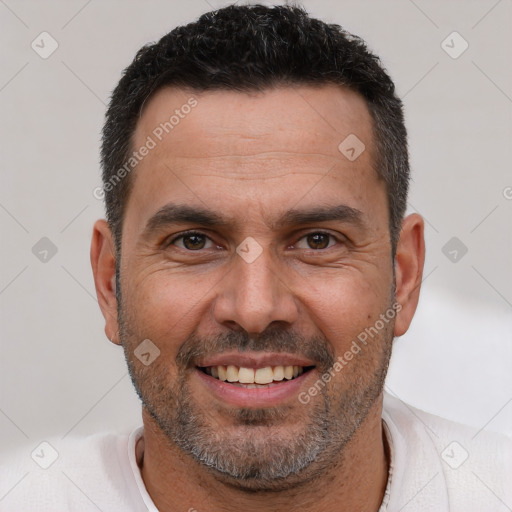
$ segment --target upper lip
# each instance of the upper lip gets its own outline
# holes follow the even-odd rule
[[[197,362],[197,366],[201,367],[218,366],[226,366],[231,365],[239,367],[254,368],[261,368],[271,366],[315,366],[314,362],[306,358],[289,353],[279,352],[226,352],[208,355],[202,358]]]

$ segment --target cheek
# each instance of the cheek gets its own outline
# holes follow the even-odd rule
[[[361,332],[373,325],[380,314],[384,313],[389,306],[390,297],[389,287],[377,285],[375,281],[369,282],[356,279],[343,278],[345,279],[330,279],[323,287],[324,293],[317,293],[306,301],[309,310],[309,314],[313,316],[313,321],[331,343],[336,354],[344,353]]]
[[[133,280],[126,293],[123,287],[123,307],[129,314],[139,334],[148,338],[158,340],[167,344],[174,338],[181,343],[193,330],[197,324],[200,317],[206,313],[207,302],[209,293],[213,293],[217,280],[214,276],[188,273],[178,276],[170,270],[163,270],[159,269]]]

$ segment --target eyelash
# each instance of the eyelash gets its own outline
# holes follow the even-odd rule
[[[167,242],[164,243],[165,247],[167,247],[174,244],[177,240],[184,238],[188,236],[195,236],[193,235],[204,237],[208,239],[213,242],[210,237],[203,233],[198,231],[186,231],[175,237],[171,240]],[[193,251],[188,251],[191,252],[195,252]]]
[[[193,235],[204,237],[213,242],[213,240],[207,235],[201,232],[191,230],[193,231],[187,231],[180,234],[164,244],[165,248],[166,248],[172,245],[177,241],[188,236],[195,236]],[[339,243],[341,243],[341,241],[331,233],[324,231],[312,231],[303,235],[299,238],[297,242],[311,235],[318,234],[325,235],[329,237]],[[311,251],[318,252],[325,251],[331,247],[328,247],[324,249],[308,249]],[[201,250],[196,251],[184,249],[189,252],[200,252]]]
[[[307,233],[306,233],[300,237],[296,243],[297,243],[307,237],[313,235],[324,235],[328,237],[329,237],[329,242],[333,240],[339,244],[342,241],[331,233],[324,231],[312,231]],[[328,247],[323,249],[311,249],[313,248],[304,249],[302,250],[307,250],[315,252],[321,252],[326,251],[332,247],[331,245],[328,245]]]

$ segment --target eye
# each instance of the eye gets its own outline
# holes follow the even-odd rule
[[[214,247],[213,241],[205,235],[201,233],[197,232],[188,232],[178,236],[168,243],[171,245],[175,245],[180,248],[190,251],[197,251],[202,249],[206,249]]]
[[[306,249],[321,250],[326,249],[334,245],[336,240],[333,235],[323,232],[314,232],[302,237],[296,245],[297,248],[302,249]]]

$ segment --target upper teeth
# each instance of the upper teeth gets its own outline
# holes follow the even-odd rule
[[[245,384],[268,384],[274,381],[281,381],[285,379],[289,380],[303,373],[304,369],[300,366],[277,366],[273,367],[269,366],[255,369],[230,365],[226,366],[220,365],[205,368],[206,373],[223,381],[233,382],[237,382]]]

